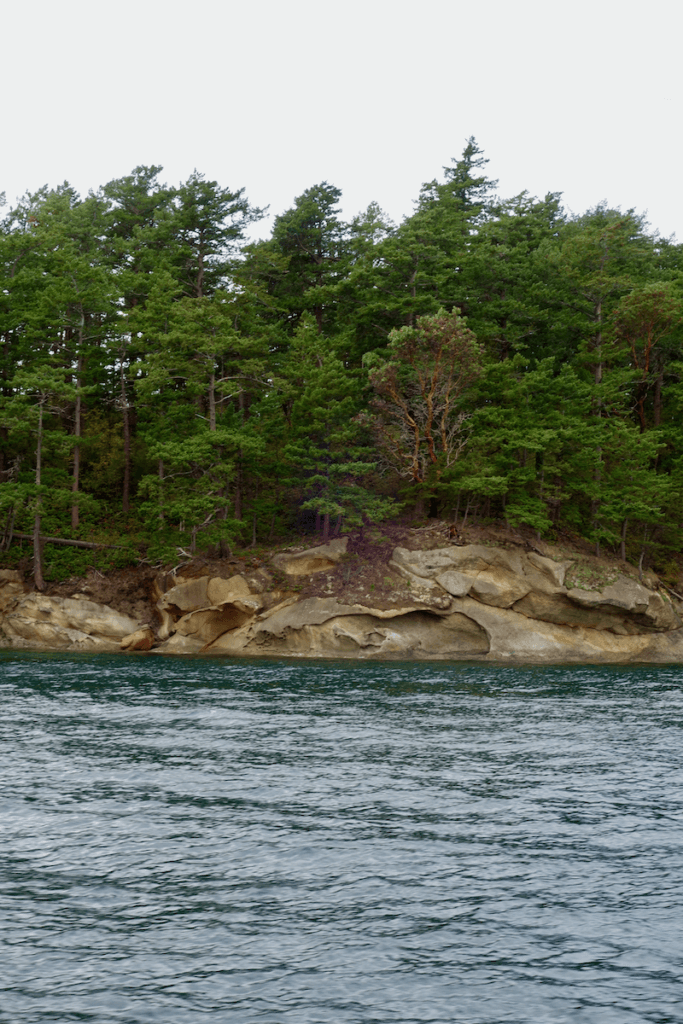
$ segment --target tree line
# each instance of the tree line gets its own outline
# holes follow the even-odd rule
[[[669,558],[682,548],[683,458],[681,451],[683,256],[681,245],[650,232],[643,216],[602,204],[577,217],[564,211],[559,193],[501,199],[474,138],[439,178],[422,185],[413,213],[394,225],[376,203],[348,222],[340,214],[341,191],[325,181],[306,190],[287,211],[275,217],[270,238],[249,242],[249,227],[264,215],[244,195],[196,173],[176,188],[160,182],[161,167],[141,167],[81,198],[69,184],[27,195],[4,213],[0,228],[0,545],[9,559],[17,537],[32,536],[36,585],[43,586],[42,536],[121,545],[127,558],[171,559],[176,552],[271,542],[296,530],[330,535],[410,509],[417,515],[438,515],[455,522],[496,518],[550,537],[568,529],[625,558]]]

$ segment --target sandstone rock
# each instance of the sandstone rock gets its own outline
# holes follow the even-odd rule
[[[462,597],[468,595],[473,583],[473,578],[465,573],[450,570],[436,577],[436,582],[451,595],[457,597]]]
[[[242,575],[235,575],[226,580],[216,577],[209,580],[207,587],[205,604],[212,606],[217,606],[225,602],[230,602],[240,598],[249,598],[251,594],[250,587]]]
[[[580,606],[569,600],[566,592],[545,593],[534,590],[512,606],[514,611],[529,618],[571,626],[580,626],[597,630],[607,630],[620,635],[628,635],[649,632],[649,628],[623,612],[608,607],[588,608]]]
[[[238,655],[251,653],[246,648],[253,636],[253,624],[250,620],[242,626],[230,630],[217,637],[214,641],[208,642],[201,648],[201,653],[212,653]]]
[[[491,571],[478,573],[473,577],[470,595],[485,604],[497,607],[507,608],[528,594],[531,588],[522,576],[515,575],[507,570],[494,567]]]
[[[269,612],[286,600],[297,601],[297,595],[291,591],[286,589],[274,588],[274,589],[258,594],[261,604],[261,610],[258,615],[263,615]]]
[[[464,596],[468,592],[484,603],[502,607],[509,607],[528,593],[532,586],[525,581],[522,556],[519,552],[485,547],[481,545],[470,545],[462,547],[452,547],[430,551],[412,551],[402,548],[395,549],[393,562],[398,570],[420,580],[423,586],[429,581],[432,585],[437,584],[454,596]]]
[[[521,549],[517,548],[510,549],[491,547],[484,545],[468,545],[449,549],[454,567],[462,571],[490,571],[498,569],[523,577],[526,560],[526,555]]]
[[[19,573],[13,570],[0,570],[0,616],[16,606],[23,596],[26,590]]]
[[[667,631],[679,629],[683,623],[679,613],[672,602],[657,593],[652,593],[649,599],[647,611],[643,615],[647,619],[657,631]]]
[[[253,612],[241,610],[233,604],[226,604],[222,609],[211,608],[190,612],[176,623],[176,634],[184,636],[192,636],[201,641],[202,645],[210,643],[226,632],[241,626],[253,618]]]
[[[204,645],[202,641],[194,637],[183,635],[176,633],[163,643],[154,649],[154,653],[191,655],[199,652]]]
[[[450,606],[450,600],[444,593],[445,588],[441,587],[437,580],[419,576],[414,573],[405,565],[391,559],[389,566],[406,580],[409,586],[411,596],[415,601],[432,608],[439,609],[444,609]]]
[[[92,636],[117,642],[137,629],[138,623],[132,618],[116,611],[110,607],[86,600],[75,600],[68,598],[49,597],[41,594],[33,593],[26,596],[6,618],[6,624],[13,628],[15,620],[46,624],[68,630],[74,630]]]
[[[298,596],[289,594],[288,596],[284,597],[259,614],[259,620],[266,620],[279,611],[298,602]]]
[[[335,597],[327,598],[310,598],[292,603],[288,602],[277,608],[273,609],[259,620],[255,626],[255,632],[265,632],[275,635],[280,635],[286,630],[298,630],[307,625],[318,624],[337,616],[361,613],[365,610],[357,606],[345,605],[338,602]]]
[[[370,615],[339,617],[317,627],[309,627],[309,635],[314,649],[319,654],[329,647],[340,655],[372,657],[401,656],[436,658],[469,657],[486,653],[489,647],[485,632],[469,619],[458,614],[442,617],[423,611],[415,611],[392,619],[389,623]]]
[[[639,653],[638,660],[645,663],[670,663],[683,662],[683,628],[666,633],[651,634],[643,639],[647,641]]]
[[[467,545],[460,547],[454,546],[428,551],[413,551],[399,546],[394,550],[392,558],[397,567],[402,566],[420,578],[433,579],[450,570],[460,571],[470,575],[495,569],[502,569],[514,575],[524,576],[523,553],[516,549],[510,550],[482,545]]]
[[[348,537],[334,539],[327,544],[296,553],[284,552],[274,556],[272,561],[275,566],[291,576],[309,575],[334,568],[346,552],[348,541]]]
[[[211,651],[225,650],[234,653],[286,656],[392,657],[401,656],[436,658],[470,657],[486,654],[489,642],[483,629],[467,617],[459,614],[440,615],[421,610],[395,614],[391,619],[381,618],[376,614],[368,614],[360,610],[357,614],[335,616],[322,622],[301,624],[295,628],[287,626],[279,632],[259,631],[248,635],[244,630],[240,639],[234,634],[222,637],[211,647]]]
[[[248,584],[251,594],[263,594],[272,589],[273,581],[272,576],[265,568],[261,567],[256,570],[248,574],[244,577]]]
[[[567,596],[570,600],[581,607],[593,610],[613,609],[627,613],[630,619],[634,622],[658,631],[674,630],[680,628],[683,624],[676,610],[669,600],[643,586],[637,581],[621,576],[615,583],[605,587],[600,591],[589,591],[577,588],[568,591]],[[625,622],[626,617],[621,615]]]
[[[18,571],[9,569],[0,569],[0,586],[6,583],[12,583],[23,584],[21,575]]]
[[[168,610],[177,614],[187,612],[210,605],[207,595],[208,583],[208,577],[200,577],[176,585],[166,592],[162,597],[159,603],[160,610]]]
[[[527,561],[533,568],[537,570],[555,587],[563,587],[566,574],[569,569],[574,563],[572,560],[565,560],[560,562],[556,562],[535,552],[529,552],[527,555]],[[525,575],[530,576],[529,566],[525,566]]]
[[[428,580],[433,580],[439,575],[457,567],[461,568],[460,564],[455,561],[452,553],[462,549],[452,547],[427,551],[414,551],[401,547],[395,547],[390,565],[400,571],[405,570],[413,578],[417,577],[424,586]],[[487,563],[482,563],[476,567],[485,570]]]
[[[47,621],[38,620],[20,615],[13,615],[4,621],[3,626],[5,633],[10,640],[20,640],[17,646],[42,647],[53,649],[90,650],[115,651],[119,649],[117,643],[105,638],[91,635],[85,632]]]
[[[641,614],[647,611],[651,592],[636,581],[620,576],[616,583],[609,585],[598,591],[590,591],[579,588],[575,588],[568,591],[568,598],[583,607],[592,608],[607,606]]]
[[[683,662],[683,629],[678,609],[665,596],[625,576],[600,591],[569,590],[563,585],[571,560],[558,563],[538,553],[476,545],[422,551],[395,548],[391,564],[410,584],[410,597],[398,607],[374,608],[371,595],[350,605],[334,597],[300,599],[286,590],[258,593],[268,576],[181,579],[163,595],[163,581],[157,588],[157,609],[163,623],[159,636],[168,638],[154,652],[183,654],[210,653],[310,657],[476,659],[523,662]],[[151,628],[92,600],[84,592],[65,599],[27,592],[18,573],[0,569],[0,617],[4,634],[14,646],[83,650],[150,650],[154,641]],[[291,577],[332,567],[346,549],[346,539],[304,552],[276,556]]]
[[[123,638],[120,643],[120,649],[128,651],[147,651],[151,649],[154,642],[154,635],[151,627],[147,625],[142,627],[131,634]]]
[[[157,604],[157,611],[161,620],[161,624],[158,630],[159,639],[163,640],[167,639],[173,632],[175,627],[175,619],[168,610],[161,607]]]
[[[528,619],[509,609],[486,607],[469,597],[456,599],[457,609],[475,621],[485,630],[490,643],[489,660],[512,660],[530,663],[567,662],[630,662],[642,660],[647,650],[654,650],[652,635],[617,636],[608,631],[561,625]],[[683,657],[683,631],[681,631],[680,653]],[[676,645],[668,645],[666,649],[670,654]]]

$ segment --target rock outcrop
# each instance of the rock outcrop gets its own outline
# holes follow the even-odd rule
[[[0,629],[12,646],[28,646],[75,650],[118,650],[123,639],[138,630],[139,623],[132,618],[77,594],[70,598],[49,597],[36,593],[19,593],[15,581],[0,581],[0,604],[5,602],[6,608],[0,622]],[[8,590],[12,596],[8,601]]]
[[[627,576],[616,573],[598,589],[582,589],[571,579],[572,559],[555,560],[533,551],[475,544],[427,551],[396,547],[389,565],[405,582],[403,596],[373,607],[372,602],[346,602],[338,596],[299,598],[295,592],[277,589],[266,569],[250,577],[242,575],[159,579],[156,590],[156,607],[149,610],[157,629],[78,594],[62,599],[28,592],[18,573],[0,570],[0,634],[5,646],[87,650],[155,651],[159,653],[264,656],[395,658],[545,662],[683,662],[683,625],[678,610],[667,596]],[[272,560],[273,572],[295,579],[336,568],[346,552],[346,537],[307,551],[278,554]]]
[[[304,576],[334,568],[346,552],[348,543],[348,537],[334,539],[327,544],[296,553],[282,553],[274,556],[273,561],[274,566],[290,576]]]

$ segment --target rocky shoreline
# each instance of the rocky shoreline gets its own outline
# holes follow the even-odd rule
[[[391,550],[386,564],[393,587],[378,600],[370,593],[348,601],[336,585],[348,570],[348,537],[323,546],[275,553],[254,571],[234,573],[228,564],[218,572],[200,567],[155,575],[147,601],[136,604],[133,614],[99,602],[83,588],[63,597],[30,591],[17,571],[0,569],[0,646],[16,650],[84,651],[146,651],[159,654],[383,659],[400,658],[536,663],[683,663],[683,606],[654,583],[648,586],[623,572],[612,572],[608,581],[579,586],[569,578],[576,560],[528,549],[528,545],[452,544],[417,550],[398,545]],[[326,584],[315,596],[306,596],[301,584],[314,578]]]

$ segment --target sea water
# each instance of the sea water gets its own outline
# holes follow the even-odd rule
[[[521,667],[413,662],[261,661],[1,653],[0,664],[0,1022],[31,1022],[293,1024],[443,1024],[683,1022],[683,670],[679,667]]]

